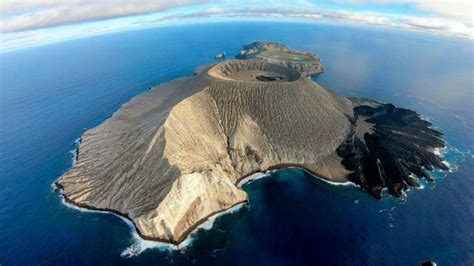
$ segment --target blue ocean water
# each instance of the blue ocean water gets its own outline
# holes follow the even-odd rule
[[[249,22],[235,22],[159,27],[104,35],[9,52],[0,53],[0,265],[75,264],[246,265],[418,265],[425,260],[433,260],[442,265],[474,264],[474,206],[473,173],[474,123],[473,92],[474,50],[472,41],[417,33],[376,28],[328,24]],[[159,248],[147,249],[129,258],[122,256],[124,252],[138,245],[126,223],[112,214],[84,212],[65,206],[50,185],[71,166],[76,141],[86,129],[98,125],[132,97],[156,84],[190,74],[197,66],[215,62],[212,55],[224,51],[229,55],[237,54],[241,45],[254,40],[267,40],[283,42],[294,48],[315,52],[321,57],[327,72],[314,79],[342,95],[367,97],[416,110],[446,134],[449,147],[444,152],[454,171],[446,174],[437,173],[437,183],[426,184],[423,190],[409,190],[406,201],[387,197],[381,201],[375,200],[357,188],[330,185],[295,169],[282,170],[244,186],[250,197],[250,204],[233,213],[217,218],[212,229],[197,231],[189,247],[175,251]]]

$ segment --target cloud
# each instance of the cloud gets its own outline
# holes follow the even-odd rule
[[[468,28],[465,24],[454,21],[446,20],[447,19],[431,18],[407,17],[401,17],[400,20],[401,21],[400,26],[409,28],[422,29],[434,32],[443,32],[452,33],[452,34],[465,37],[474,38],[474,33],[472,27]]]
[[[348,6],[359,5],[388,5],[395,6],[408,4],[440,16],[408,17],[401,15],[351,11],[330,9],[325,5],[326,9],[322,9],[312,1],[304,0],[291,1],[279,0],[268,1],[246,0],[238,3],[228,0],[114,0],[30,0],[23,1],[13,0],[3,0],[0,6],[0,31],[6,33],[37,29],[80,22],[100,20],[135,15],[167,11],[174,8],[191,7],[201,4],[207,9],[197,8],[192,12],[182,12],[171,15],[168,20],[188,17],[227,16],[261,15],[310,19],[328,19],[376,25],[395,26],[405,28],[422,29],[434,32],[446,32],[460,36],[472,36],[473,16],[473,5],[472,0],[435,0],[431,1],[419,0],[333,0],[334,2],[343,3]],[[210,7],[213,3],[217,4]]]
[[[319,21],[372,25],[387,27],[416,30],[438,34],[459,36],[474,39],[474,31],[472,23],[463,22],[460,17],[450,18],[461,12],[456,8],[446,8],[443,12],[444,16],[436,16],[423,14],[411,15],[366,11],[367,6],[361,6],[357,8],[349,8],[369,2],[384,5],[399,5],[396,3],[410,3],[418,5],[426,5],[425,9],[439,9],[438,4],[419,1],[369,0],[331,0],[350,4],[337,5],[337,8],[326,5],[319,5],[307,0],[275,0],[264,2],[260,0],[245,0],[237,2],[233,0],[76,0],[26,0],[21,2],[17,0],[0,0],[0,50],[9,50],[60,41],[69,39],[143,27],[154,26],[175,23],[189,23],[200,19],[219,20],[257,19],[274,20]],[[465,0],[452,0],[460,6],[467,4]],[[464,15],[470,12],[471,8],[465,8]],[[385,11],[391,8],[385,9],[379,9]]]
[[[416,5],[425,10],[430,11],[436,14],[446,17],[462,21],[471,25],[473,24],[474,8],[474,2],[471,0],[447,0],[427,1],[423,1],[419,0],[421,1],[416,1]]]
[[[210,2],[211,1],[198,0],[162,1],[138,0],[131,1],[125,0],[69,0],[65,1],[45,0],[29,0],[20,2],[16,0],[2,0],[0,7],[0,31],[5,32],[10,32],[42,28],[78,22],[97,20],[148,13],[159,12],[174,8]]]
[[[364,4],[387,5],[404,5],[408,4],[417,7],[421,10],[427,11],[429,13],[453,20],[459,21],[465,23],[469,25],[473,25],[474,7],[474,2],[471,0],[336,0],[336,2],[345,3],[356,5]]]
[[[222,14],[226,13],[226,10],[224,8],[218,7],[213,7],[208,9],[204,12],[206,13],[209,14]]]
[[[302,20],[317,21],[323,20],[363,24],[417,30],[426,31],[434,33],[452,35],[461,37],[474,38],[474,31],[473,26],[469,27],[462,23],[457,21],[443,18],[429,17],[401,16],[369,12],[357,12],[341,10],[324,10],[300,8],[282,7],[267,8],[263,7],[253,6],[236,10],[222,11],[213,13],[207,12],[194,12],[186,14],[177,14],[164,17],[161,20],[165,21],[189,18],[214,17],[263,17],[290,18]]]

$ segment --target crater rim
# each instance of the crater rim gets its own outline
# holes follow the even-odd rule
[[[302,76],[300,72],[296,70],[283,65],[262,60],[252,59],[247,60],[228,60],[215,65],[208,70],[207,75],[218,80],[246,83],[263,84],[274,83],[290,83],[299,80]]]

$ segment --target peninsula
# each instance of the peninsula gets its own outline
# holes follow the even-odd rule
[[[285,167],[298,167],[324,179],[335,182],[353,182],[375,197],[380,199],[382,189],[386,187],[393,196],[400,196],[409,186],[418,186],[417,178],[431,179],[426,171],[437,168],[447,170],[435,150],[446,145],[441,138],[442,134],[430,128],[432,124],[421,119],[416,112],[365,99],[350,99],[340,96],[312,81],[309,76],[323,72],[319,58],[312,53],[293,51],[281,44],[265,42],[255,42],[243,47],[236,60],[230,60],[197,69],[193,76],[178,79],[156,87],[134,98],[124,105],[102,124],[84,133],[79,147],[77,164],[56,182],[67,201],[80,207],[111,211],[131,219],[141,237],[177,244],[184,240],[189,232],[208,217],[248,200],[246,193],[237,185],[241,179],[254,173]]]

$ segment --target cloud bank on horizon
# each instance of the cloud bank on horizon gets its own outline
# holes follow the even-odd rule
[[[33,40],[54,40],[58,34],[66,38],[68,34],[72,36],[131,28],[140,26],[209,18],[251,18],[286,19],[312,21],[333,21],[412,29],[470,38],[474,39],[474,3],[470,0],[343,0],[273,0],[269,1],[247,0],[237,2],[230,0],[113,0],[31,0],[24,1],[14,0],[2,0],[0,7],[0,47],[26,45]]]

